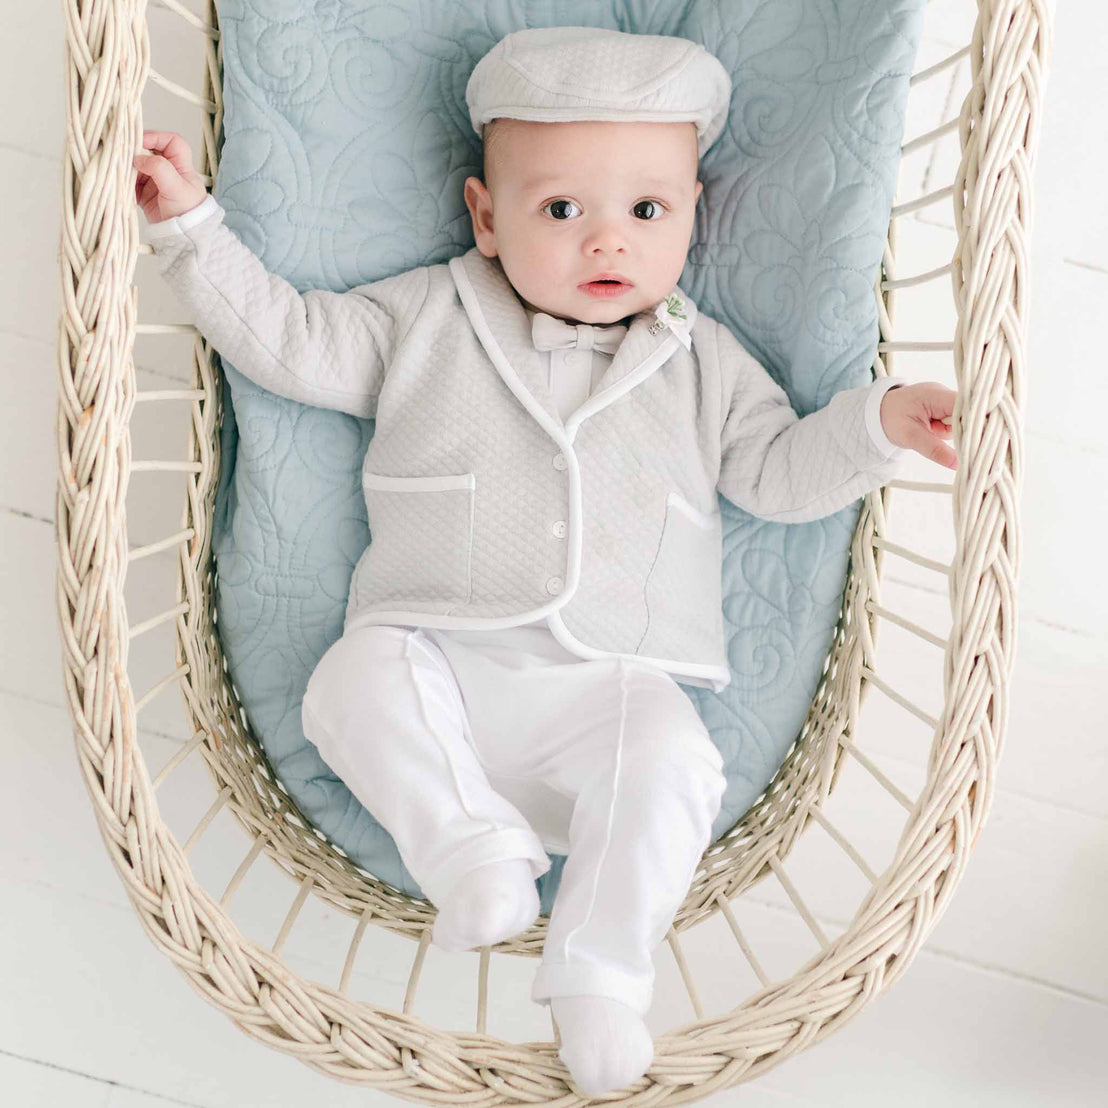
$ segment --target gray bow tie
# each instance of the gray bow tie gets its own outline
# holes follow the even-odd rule
[[[628,330],[627,325],[617,324],[603,326],[584,324],[573,325],[542,312],[535,312],[532,322],[532,339],[537,350],[548,350],[575,347],[582,349],[596,349],[615,354]]]

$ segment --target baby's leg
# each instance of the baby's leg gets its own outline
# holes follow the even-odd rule
[[[570,847],[532,995],[539,1003],[550,1003],[563,1040],[561,1055],[583,1090],[593,1096],[625,1086],[646,1072],[653,1051],[642,1017],[650,1007],[654,975],[652,952],[662,942],[711,838],[711,827],[726,787],[721,758],[686,693],[668,676],[619,661],[615,676],[595,690],[580,712],[583,723],[595,719],[594,730],[583,727],[572,747],[563,746],[555,774],[560,786],[577,792],[570,828]]]
[[[520,812],[492,789],[465,735],[465,710],[451,670],[436,646],[408,627],[374,625],[346,634],[329,648],[310,678],[301,709],[305,735],[356,797],[393,836],[403,862],[439,913],[433,934],[437,945],[458,950],[499,942],[525,929],[538,915],[539,903],[534,881],[551,866],[545,848]]]

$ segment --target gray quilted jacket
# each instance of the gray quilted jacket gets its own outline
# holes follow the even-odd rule
[[[678,286],[654,311],[639,312],[591,396],[563,422],[544,377],[525,309],[497,260],[474,248],[446,263],[421,267],[345,291],[298,291],[259,260],[223,223],[224,209],[210,195],[196,209],[147,229],[161,271],[211,346],[247,377],[283,398],[377,420],[361,472],[371,541],[357,563],[350,586],[345,628],[381,623],[463,629],[502,628],[543,619],[566,649],[587,659],[622,654],[657,666],[680,680],[720,690],[730,682],[722,625],[721,522],[716,490],[739,507],[768,521],[803,522],[835,512],[893,477],[906,450],[893,446],[881,428],[878,405],[886,389],[904,382],[894,377],[837,393],[825,407],[800,420],[781,389],[724,325],[702,314]]]

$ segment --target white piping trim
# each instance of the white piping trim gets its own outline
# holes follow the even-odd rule
[[[671,506],[678,510],[699,527],[705,530],[711,531],[715,529],[715,518],[702,512],[681,496],[675,491],[670,491],[667,495],[667,505]]]
[[[702,678],[710,682],[713,691],[718,692],[731,683],[732,677],[727,667],[651,657],[637,654],[606,651],[588,646],[575,637],[567,628],[558,610],[563,604],[553,603],[540,608],[503,617],[461,617],[423,611],[374,609],[357,611],[343,629],[345,634],[369,625],[397,624],[448,630],[496,630],[514,627],[544,619],[554,637],[565,649],[585,659],[621,658],[629,661],[653,666],[675,677],[685,676]]]
[[[200,203],[182,214],[159,221],[148,222],[146,228],[147,238],[150,243],[182,234],[186,230],[223,209],[209,192]]]
[[[906,379],[889,375],[873,381],[864,406],[864,417],[867,430],[875,446],[888,458],[900,458],[911,452],[907,449],[899,447],[888,438],[880,418],[880,407],[885,394],[892,388],[906,385],[911,383]]]
[[[363,484],[370,488],[386,490],[411,491],[441,491],[459,489],[475,490],[475,475],[471,473],[455,475],[409,476],[390,476],[363,470]]]
[[[460,257],[454,256],[448,263],[465,310],[478,337],[501,377],[523,406],[562,449],[569,477],[569,532],[576,540],[568,545],[568,577],[565,588],[559,595],[559,607],[569,601],[579,586],[580,576],[582,518],[580,468],[571,441],[563,429],[536,400],[509,362],[485,319],[474,289]]]

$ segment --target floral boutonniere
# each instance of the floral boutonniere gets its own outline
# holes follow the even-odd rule
[[[685,301],[677,295],[670,295],[656,306],[654,310],[656,321],[649,327],[649,333],[655,335],[665,327],[669,328],[687,350],[691,350],[691,340],[688,334],[689,325]]]

